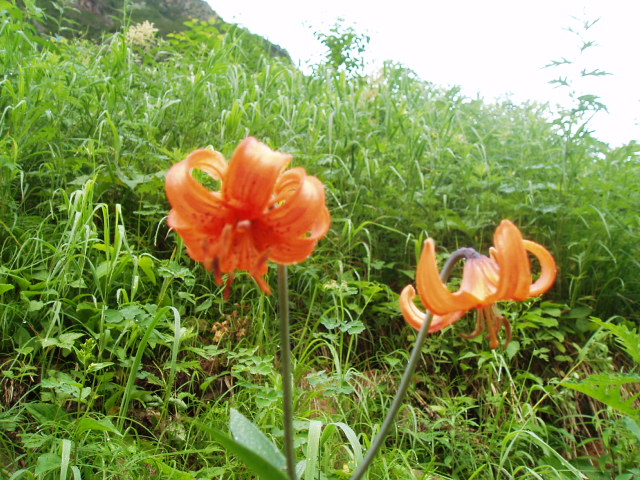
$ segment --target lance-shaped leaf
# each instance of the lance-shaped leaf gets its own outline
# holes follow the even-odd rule
[[[232,409],[230,422],[233,438],[217,429],[196,421],[192,421],[197,427],[226,448],[228,452],[235,455],[261,480],[290,480],[285,471],[285,459],[283,455],[263,433],[247,419],[238,412]]]

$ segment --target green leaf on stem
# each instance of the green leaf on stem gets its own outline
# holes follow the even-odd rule
[[[230,430],[235,440],[252,451],[258,454],[276,468],[284,469],[286,464],[286,460],[284,456],[268,438],[248,419],[235,409],[231,409],[230,414]]]
[[[626,374],[622,373],[616,374],[611,373],[609,374],[600,374],[592,375],[579,383],[565,382],[561,383],[562,386],[584,393],[634,419],[640,420],[640,410],[635,405],[636,400],[640,397],[640,394],[625,394],[623,386],[627,384],[640,383],[640,375],[636,374]]]
[[[261,431],[247,419],[238,412],[232,409],[230,423],[233,438],[219,430],[196,421],[192,421],[197,427],[223,446],[231,453],[235,455],[252,471],[262,480],[290,480],[285,472],[285,458]]]
[[[322,428],[322,422],[315,420],[310,420],[309,425],[307,444],[307,462],[305,466],[304,480],[314,480],[319,477],[318,466],[318,462],[320,451],[320,443]]]

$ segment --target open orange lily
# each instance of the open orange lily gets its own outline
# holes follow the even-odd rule
[[[196,150],[169,170],[166,180],[166,193],[172,207],[168,219],[168,225],[183,238],[190,258],[203,263],[207,269],[213,271],[217,282],[221,284],[221,274],[230,273],[226,294],[236,270],[247,270],[265,293],[270,294],[270,288],[263,276],[267,273],[269,259],[281,264],[299,263],[311,254],[319,240],[326,235],[330,226],[330,215],[325,203],[324,185],[315,177],[307,175],[301,166],[284,171],[292,159],[290,155],[274,151],[254,138],[249,137],[241,142],[228,163],[220,153],[209,149]],[[201,170],[220,184],[220,190],[212,191],[200,183],[193,175],[194,170]]]
[[[417,291],[423,304],[434,316],[428,332],[435,332],[453,324],[471,310],[478,309],[476,330],[465,337],[476,337],[487,327],[491,348],[496,348],[499,344],[497,335],[503,324],[506,330],[507,344],[510,339],[511,327],[509,323],[497,310],[494,304],[499,301],[510,300],[519,301],[538,296],[547,291],[555,281],[557,268],[552,255],[542,246],[534,242],[523,239],[519,229],[511,221],[503,220],[496,230],[494,237],[494,246],[490,250],[489,258],[470,249],[465,262],[461,285],[458,291],[452,293],[440,279],[435,256],[435,241],[429,237],[425,242],[416,274]],[[407,322],[418,331],[425,320],[425,315],[414,303],[416,292],[413,286],[409,285],[403,289],[400,298],[401,310]],[[535,256],[540,263],[541,271],[539,278],[533,283],[528,252]]]

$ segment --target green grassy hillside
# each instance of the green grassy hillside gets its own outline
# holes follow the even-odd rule
[[[473,315],[427,338],[403,408],[368,479],[633,479],[640,461],[637,330],[640,287],[637,247],[640,242],[639,146],[634,142],[615,150],[575,126],[582,116],[579,109],[554,119],[543,104],[488,103],[424,81],[402,66],[388,62],[376,77],[362,77],[319,64],[312,75],[301,74],[286,58],[271,55],[262,40],[239,29],[194,20],[181,32],[136,45],[121,31],[94,40],[43,36],[34,25],[46,22],[34,6],[19,11],[11,2],[0,0],[0,478],[114,478],[253,479],[255,474],[207,433],[207,426],[226,432],[231,407],[241,411],[281,448],[283,441],[277,295],[265,296],[246,273],[237,273],[228,300],[204,267],[189,258],[180,238],[167,227],[166,171],[196,149],[211,146],[229,158],[241,140],[250,135],[285,153],[324,183],[333,225],[310,259],[290,268],[296,456],[308,464],[303,479],[348,479],[376,434],[396,390],[416,332],[406,325],[398,306],[398,293],[414,279],[417,259],[426,236],[435,238],[440,256],[466,246],[487,254],[495,228],[505,217],[515,222],[526,236],[550,249],[559,266],[557,283],[542,298],[499,304],[513,326],[513,339],[507,347],[489,351],[485,338],[465,339],[458,334],[473,330]],[[568,386],[598,372],[597,382]],[[275,290],[274,266],[266,278]]]
[[[83,0],[76,3],[51,0],[43,0],[37,3],[46,15],[38,18],[37,25],[40,31],[48,35],[61,35],[65,37],[74,37],[81,36],[95,40],[106,34],[111,34],[123,29],[123,25],[134,25],[149,21],[158,30],[157,35],[163,38],[172,33],[184,31],[189,23],[195,21],[215,23],[216,27],[223,32],[240,29],[247,36],[253,37],[255,44],[262,44],[269,54],[289,59],[289,54],[281,47],[236,25],[227,23],[203,0],[147,0],[131,3],[124,3],[119,0]]]

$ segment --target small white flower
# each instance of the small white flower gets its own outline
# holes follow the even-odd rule
[[[127,32],[127,41],[132,46],[138,46],[147,49],[151,48],[156,42],[155,36],[158,31],[158,29],[154,27],[154,24],[146,20],[142,23],[130,26]]]

